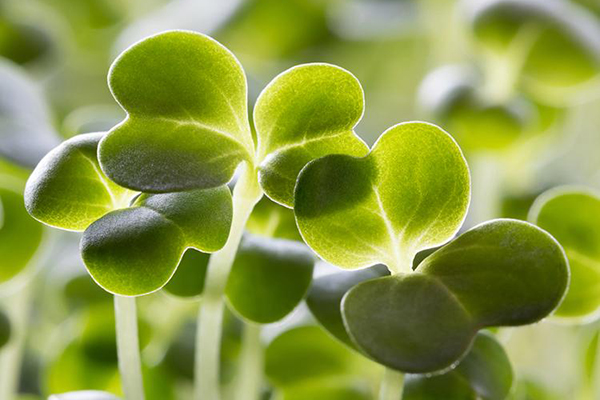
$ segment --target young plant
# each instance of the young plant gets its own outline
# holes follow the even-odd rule
[[[538,197],[531,208],[529,218],[531,222],[546,230],[556,238],[564,249],[568,259],[571,271],[571,279],[568,291],[562,304],[555,312],[555,317],[576,322],[589,321],[597,319],[600,308],[600,194],[591,189],[580,187],[561,187],[547,191]]]
[[[104,133],[95,133],[77,136],[64,142],[44,157],[30,176],[25,189],[25,205],[30,214],[39,221],[59,229],[82,231],[81,246],[82,257],[88,271],[97,284],[114,295],[118,350],[123,392],[127,399],[144,399],[138,341],[135,297],[153,292],[164,286],[174,273],[185,250],[192,247],[202,251],[216,251],[226,243],[232,219],[232,203],[230,190],[224,186],[211,189],[159,194],[136,194],[113,183],[102,173],[96,157],[98,144]]]
[[[120,55],[111,68],[108,82],[114,97],[128,114],[126,119],[108,133],[99,145],[99,159],[102,170],[115,182],[130,189],[155,193],[217,187],[230,181],[239,165],[245,164],[234,189],[232,229],[226,245],[210,259],[199,318],[195,398],[219,399],[218,370],[219,346],[225,286],[249,215],[264,193],[272,199],[289,207],[293,204],[293,193],[297,174],[309,160],[333,153],[341,153],[359,156],[366,154],[367,147],[352,130],[363,114],[364,99],[362,89],[355,77],[341,68],[325,64],[311,64],[294,67],[275,78],[260,95],[254,108],[253,121],[256,128],[256,139],[252,133],[249,120],[246,77],[239,62],[226,48],[207,36],[187,31],[171,31],[148,38],[136,44]]]
[[[527,1],[513,0],[493,0],[484,2],[468,1],[469,22],[474,35],[487,57],[489,69],[502,93],[510,93],[518,83],[522,83],[527,91],[536,95],[541,100],[563,102],[577,92],[579,87],[592,81],[600,70],[600,25],[595,17],[580,6],[564,0],[531,0]]]
[[[380,263],[384,263],[393,275],[365,281],[354,286],[339,296],[325,296],[312,300],[312,310],[330,310],[319,320],[326,326],[332,324],[336,332],[366,355],[388,368],[380,394],[380,399],[398,399],[402,390],[402,373],[429,373],[449,368],[466,354],[478,330],[492,326],[515,326],[533,323],[550,314],[559,305],[567,286],[570,271],[563,250],[549,234],[530,224],[514,220],[495,220],[477,226],[436,251],[413,270],[413,260],[418,251],[444,244],[454,236],[464,219],[469,201],[469,172],[460,149],[449,135],[436,126],[423,123],[404,123],[385,131],[367,156],[360,158],[342,155],[330,155],[312,162],[303,169],[296,185],[294,210],[300,232],[309,246],[326,261],[346,269],[357,269]],[[336,297],[336,305],[320,306]]]
[[[259,398],[262,381],[263,348],[261,340],[261,325],[278,322],[293,311],[304,298],[312,280],[314,257],[309,249],[302,243],[293,239],[300,239],[291,211],[263,198],[250,217],[248,224],[250,230],[258,234],[247,234],[242,240],[225,287],[225,295],[229,306],[245,323],[239,365],[235,398],[253,400]],[[186,297],[202,295],[208,263],[208,255],[188,249],[173,278],[165,288],[171,294]]]

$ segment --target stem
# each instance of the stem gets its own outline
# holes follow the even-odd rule
[[[403,395],[404,381],[404,374],[400,372],[387,368],[385,368],[383,377],[381,383],[379,395],[379,400],[401,400]]]
[[[479,154],[473,158],[472,167],[472,199],[469,212],[468,225],[473,226],[478,224],[500,216],[501,212],[501,199],[502,195],[501,191],[503,182],[502,166],[492,154]]]
[[[21,369],[24,348],[28,331],[28,326],[33,298],[32,294],[35,279],[30,279],[21,289],[5,301],[7,314],[11,323],[11,339],[0,352],[0,399],[13,400],[16,396]]]
[[[246,323],[243,336],[242,347],[238,373],[238,379],[235,400],[258,400],[261,394],[263,363],[263,350],[260,337],[261,331],[261,326],[257,324]]]
[[[245,225],[255,205],[263,195],[258,183],[255,170],[246,165],[233,191],[233,219],[229,237],[224,247],[212,255],[209,261],[202,301],[198,318],[198,324],[196,342],[194,400],[220,400],[219,370],[223,312],[224,306],[223,297],[226,283],[241,240]]]
[[[136,307],[136,301],[135,297],[128,297],[115,295],[114,300],[117,341],[119,368],[121,378],[123,394],[125,400],[144,400],[144,393],[139,346]]]

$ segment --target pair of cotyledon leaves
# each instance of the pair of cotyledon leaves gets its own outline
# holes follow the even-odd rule
[[[374,375],[373,366],[325,333],[321,328],[314,326],[301,326],[289,330],[276,337],[268,346],[265,353],[265,375],[279,394],[278,399],[286,400],[290,399],[372,399],[367,381]],[[506,397],[511,388],[513,373],[509,360],[502,347],[490,333],[479,332],[468,354],[455,369],[444,374],[431,376],[423,375],[407,375],[403,396],[405,400],[449,399],[473,399],[500,400]]]
[[[211,38],[192,32],[174,31],[151,37],[135,45],[121,55],[112,67],[109,82],[116,99],[128,113],[128,118],[98,143],[100,135],[75,138],[56,149],[42,161],[30,178],[26,192],[27,209],[36,219],[63,229],[86,230],[82,244],[84,260],[96,281],[108,291],[125,295],[145,294],[162,287],[170,278],[184,249],[189,246],[204,251],[214,251],[223,246],[227,237],[232,212],[229,191],[223,185],[230,181],[237,166],[244,160],[253,172],[258,166],[262,189],[276,201],[291,206],[296,175],[308,160],[333,152],[355,154],[365,152],[367,147],[351,130],[361,117],[363,109],[363,94],[359,83],[350,73],[331,65],[315,64],[296,67],[277,77],[263,92],[255,108],[254,118],[258,142],[255,146],[247,114],[247,84],[242,68],[230,52]],[[131,209],[113,210],[126,207],[134,193],[123,188],[162,195],[143,194],[133,202]]]
[[[530,220],[553,235],[563,247],[569,260],[571,271],[571,281],[567,295],[555,314],[559,318],[569,321],[589,320],[597,317],[600,306],[600,194],[592,189],[577,187],[563,187],[550,190],[539,197],[535,202],[530,213]]]
[[[276,78],[259,97],[253,114],[259,143],[255,146],[247,118],[246,81],[238,61],[226,49],[208,37],[189,32],[168,32],[142,41],[122,54],[111,69],[110,82],[114,96],[128,113],[127,119],[104,137],[74,139],[43,160],[30,179],[26,196],[29,211],[40,220],[68,229],[88,227],[82,241],[83,257],[93,277],[104,287],[119,294],[136,295],[158,289],[169,280],[186,246],[211,252],[225,243],[231,218],[231,195],[224,186],[242,160],[257,168],[262,189],[272,199],[295,208],[297,224],[306,242],[323,258],[344,268],[361,268],[381,261],[396,272],[407,272],[417,251],[444,243],[454,235],[464,219],[469,201],[469,172],[460,149],[448,134],[433,125],[422,123],[399,124],[385,132],[371,151],[351,130],[363,114],[363,93],[355,77],[336,67],[318,64],[296,67]],[[478,228],[447,246],[446,256],[429,257],[428,267],[410,275],[400,274],[360,285],[347,295],[343,312],[352,338],[372,359],[405,371],[433,371],[449,366],[466,352],[478,328],[491,325],[516,325],[542,319],[560,302],[569,274],[561,248],[546,234],[533,226],[512,221],[499,221]],[[82,206],[74,195],[64,205],[65,194],[79,190],[70,186],[78,179],[89,180],[65,153],[86,164],[96,189]],[[103,174],[124,187],[147,192],[174,192],[137,197],[132,207],[106,213],[129,197],[127,191],[109,182]],[[85,152],[70,146],[78,140],[95,142]],[[60,202],[56,207],[46,207],[44,198]],[[99,147],[99,163],[94,163],[95,147]]]

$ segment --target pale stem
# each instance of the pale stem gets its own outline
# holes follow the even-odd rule
[[[223,296],[228,277],[239,246],[246,223],[255,205],[263,195],[256,178],[256,173],[253,169],[246,166],[233,191],[233,219],[229,237],[224,247],[212,255],[209,261],[207,274],[198,320],[196,343],[194,400],[220,400],[219,370],[223,312],[224,306]]]
[[[243,336],[241,353],[238,371],[236,394],[235,400],[256,400],[260,399],[262,385],[263,357],[263,349],[261,341],[261,326],[257,324],[245,323]]]
[[[0,351],[0,399],[12,400],[16,398],[24,348],[27,336],[29,320],[33,298],[32,294],[35,283],[35,279],[31,279],[29,282],[25,283],[21,289],[13,295],[5,299],[6,311],[11,324],[11,340]]]
[[[403,395],[404,381],[404,374],[400,372],[387,368],[385,368],[383,377],[381,383],[379,395],[378,400],[401,400]]]
[[[480,154],[473,158],[471,171],[472,177],[472,184],[471,199],[468,221],[468,226],[473,226],[478,224],[500,216],[501,212],[501,202],[503,178],[503,169],[501,164],[494,155],[488,154]]]
[[[116,330],[117,341],[118,361],[123,394],[125,400],[144,400],[144,393],[140,355],[138,333],[136,305],[136,301],[135,297],[128,297],[115,295],[114,299]]]

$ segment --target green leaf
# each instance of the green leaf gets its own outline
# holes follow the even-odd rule
[[[253,322],[262,323],[269,323],[277,321],[289,314],[302,300],[309,288],[312,276],[315,259],[310,251],[303,243],[280,239],[271,239],[251,236],[245,238],[236,256],[227,284],[225,292],[230,305],[241,316]]]
[[[555,314],[558,317],[575,319],[594,319],[600,309],[600,194],[590,189],[573,187],[563,187],[550,190],[538,197],[530,211],[530,220],[553,235],[563,247],[569,260],[571,272],[571,281],[566,297]]]
[[[87,308],[100,303],[113,303],[113,297],[100,288],[95,283],[88,274],[82,274],[69,279],[64,288],[64,295],[70,306],[74,308]]]
[[[101,170],[96,155],[99,142],[104,134],[100,133],[90,133],[76,136],[66,141],[51,151],[42,159],[28,179],[25,190],[25,203],[27,210],[36,220],[61,229],[83,231],[93,222],[114,209],[127,206],[133,193],[126,189],[119,187],[108,179]]]
[[[342,307],[344,322],[350,336],[362,351],[377,362],[404,372],[423,373],[442,370],[451,366],[467,352],[478,329],[494,326],[516,326],[534,323],[549,315],[559,304],[567,288],[569,277],[568,263],[561,247],[548,233],[528,223],[514,220],[494,220],[471,229],[425,259],[415,272],[370,280],[353,287],[343,298]]]
[[[356,158],[345,155],[330,155],[312,162],[302,170],[296,186],[294,208],[299,229],[307,244],[321,257],[333,264],[350,270],[384,262],[393,271],[409,270],[413,258],[418,251],[444,243],[455,234],[465,218],[470,196],[470,179],[467,164],[458,146],[446,132],[431,124],[412,122],[397,125],[385,131],[365,158]]]
[[[420,91],[420,102],[427,111],[452,132],[458,143],[466,152],[483,150],[498,151],[508,148],[534,128],[532,120],[537,122],[539,116],[535,112],[534,106],[524,98],[510,99],[500,103],[487,99],[487,95],[477,88],[483,85],[476,73],[470,68],[452,65],[442,67],[429,74],[422,83]]]
[[[502,400],[507,397],[512,386],[513,374],[510,362],[503,348],[492,335],[480,331],[477,335],[469,352],[456,368],[444,374],[431,376],[423,375],[408,375],[406,379],[404,396],[404,400],[434,400],[442,398],[450,400],[473,400],[477,399],[494,400]]]
[[[252,234],[260,236],[302,241],[300,234],[297,227],[293,211],[272,201],[267,197],[263,197],[255,206],[246,224],[246,230]]]
[[[80,391],[65,393],[61,394],[51,395],[48,400],[120,400],[120,398],[110,393],[101,391],[89,390]]]
[[[33,167],[50,149],[59,144],[59,138],[50,121],[50,115],[41,92],[17,66],[7,61],[0,61],[0,91],[3,95],[0,99],[0,156],[8,159],[22,166]]]
[[[329,336],[318,326],[302,326],[293,328],[279,335],[270,343],[265,352],[265,374],[270,383],[277,388],[286,388],[308,383],[312,381],[328,380],[328,381],[357,372],[357,368],[360,358]]]
[[[381,277],[390,274],[385,266],[379,265],[368,269],[353,271],[345,271],[323,276],[315,279],[312,284],[306,302],[312,314],[319,323],[331,334],[339,340],[352,348],[356,349],[356,346],[349,336],[344,325],[341,310],[341,303],[344,296],[351,288],[364,281]]]
[[[11,337],[11,324],[8,316],[0,308],[0,349],[9,342],[9,341]]]
[[[550,86],[563,87],[583,83],[594,77],[600,70],[600,24],[596,18],[581,8],[567,1],[559,1],[533,0],[529,1],[513,0],[496,0],[484,2],[470,2],[474,5],[470,11],[472,28],[477,39],[486,46],[507,59],[510,64],[517,65],[521,62],[524,76],[535,82]]]
[[[248,120],[247,83],[241,66],[233,54],[210,37],[190,31],[170,31],[153,36],[137,43],[121,54],[112,66],[109,76],[109,84],[114,97],[128,114],[127,118],[110,132],[100,144],[99,158],[102,168],[111,179],[125,187],[148,192],[167,192],[220,186],[228,182],[241,161],[253,161],[254,145]]]
[[[216,251],[224,245],[228,237],[232,216],[232,205],[231,194],[227,186],[217,188],[174,193],[150,195],[144,194],[137,199],[132,208],[113,211],[91,224],[85,231],[81,241],[82,256],[88,270],[96,282],[106,290],[114,294],[134,296],[146,294],[162,288],[172,277],[186,248],[191,247],[207,252]]]
[[[0,264],[0,283],[5,282],[16,276],[27,267],[34,257],[42,242],[44,231],[43,226],[31,218],[27,213],[24,206],[24,200],[21,194],[12,188],[0,184],[0,201],[3,211],[0,226],[0,259],[2,260]]]
[[[195,297],[201,295],[203,291],[208,265],[210,254],[200,252],[190,248],[184,254],[180,262],[174,275],[164,288],[170,294],[180,297]]]
[[[289,207],[293,205],[294,188],[299,172],[309,161],[330,154],[346,154],[354,156],[365,156],[369,149],[353,130],[361,118],[364,110],[364,95],[359,82],[352,74],[345,70],[329,64],[306,64],[289,69],[275,78],[265,89],[258,98],[254,111],[254,118],[258,139],[259,180],[264,191],[273,200]]]
[[[313,400],[371,400],[373,398],[367,385],[360,386],[353,382],[349,381],[321,381],[317,382],[313,382],[288,388],[282,391],[282,395],[275,398],[278,400],[304,400],[308,399]]]

